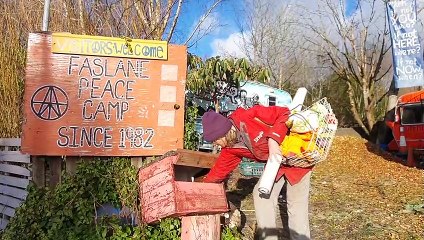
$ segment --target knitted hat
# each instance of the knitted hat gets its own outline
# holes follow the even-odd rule
[[[229,119],[222,115],[213,111],[209,111],[204,114],[202,118],[203,132],[203,139],[209,142],[212,142],[226,135],[229,130],[231,129],[232,125],[231,121]]]

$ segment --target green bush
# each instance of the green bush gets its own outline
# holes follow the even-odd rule
[[[97,207],[105,203],[111,203],[117,207],[126,206],[138,214],[137,195],[138,186],[137,179],[137,170],[130,163],[130,159],[118,158],[106,160],[98,160],[80,163],[75,174],[71,175],[64,174],[63,180],[55,189],[37,188],[31,184],[28,189],[29,193],[26,200],[21,207],[17,209],[16,214],[2,234],[2,239],[6,240],[31,239],[84,239],[88,240],[95,239],[151,239],[150,236],[158,236],[167,234],[178,237],[180,229],[175,227],[178,220],[165,220],[156,226],[134,226],[122,224],[117,217],[109,217],[95,218],[95,212]],[[171,226],[176,229],[164,231],[162,229],[170,229]],[[171,239],[165,237],[156,239]]]
[[[186,107],[185,114],[184,136],[184,149],[195,150],[197,150],[199,142],[199,136],[196,130],[196,119],[198,115],[198,111],[197,106],[193,105],[195,106],[190,106]]]
[[[74,175],[65,174],[61,182],[55,189],[43,188],[38,188],[31,184],[28,188],[28,195],[26,200],[16,211],[15,217],[12,218],[7,227],[1,234],[1,239],[7,240],[48,239],[74,240],[81,239],[87,240],[108,239],[112,240],[125,239],[140,239],[173,240],[181,239],[181,225],[180,220],[171,218],[163,219],[156,225],[145,225],[133,226],[129,224],[125,224],[116,216],[102,217],[96,218],[96,210],[101,204],[110,203],[119,208],[126,207],[132,210],[135,216],[140,216],[138,206],[138,192],[137,169],[131,165],[130,159],[124,158],[115,158],[106,160],[97,160],[80,162]],[[223,240],[236,240],[233,230],[223,229]]]
[[[221,235],[221,239],[224,240],[240,240],[242,239],[242,235],[240,234],[236,228],[225,227],[222,231]]]

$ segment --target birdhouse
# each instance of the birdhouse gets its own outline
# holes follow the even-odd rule
[[[209,183],[193,182],[193,178],[200,176],[206,172],[213,164],[217,155],[186,150],[178,150],[174,155],[168,156],[145,167],[139,170],[139,192],[141,201],[142,219],[144,223],[153,223],[163,218],[206,214],[223,213],[228,211],[228,205],[223,184]]]

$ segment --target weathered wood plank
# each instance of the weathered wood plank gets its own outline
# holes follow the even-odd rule
[[[28,194],[26,190],[13,187],[2,185],[0,185],[0,194],[11,196],[22,200],[25,200]]]
[[[0,175],[0,184],[2,184],[17,187],[24,189],[27,187],[29,183],[29,179],[25,178],[19,178],[17,177]]]
[[[70,157],[66,157],[65,162],[65,168],[67,173],[71,175],[75,174],[77,168],[79,157],[78,157],[68,156]]]
[[[209,153],[194,151],[183,149],[179,149],[177,150],[179,157],[175,164],[178,165],[189,166],[203,168],[211,168],[214,164],[218,156],[217,154],[213,154]]]
[[[140,183],[140,185],[142,189],[142,193],[148,192],[158,188],[172,181],[173,177],[172,173],[169,171],[164,171]]]
[[[131,160],[131,165],[135,167],[137,169],[141,168],[142,166],[143,161],[143,157],[132,157]]]
[[[7,146],[16,147],[21,146],[21,139],[19,138],[0,138],[0,146]]]
[[[228,211],[224,188],[222,184],[189,182],[181,182],[176,180],[177,170],[180,178],[187,179],[195,173],[203,169],[198,167],[182,165],[176,167],[176,163],[182,155],[178,155],[168,157],[154,163],[146,168],[140,169],[139,173],[140,195],[143,221],[147,223],[155,222],[164,217],[181,216],[197,214],[209,214],[222,213]]]
[[[20,206],[23,201],[22,200],[7,196],[3,195],[0,195],[0,204],[2,204],[16,209],[16,208]]]
[[[175,213],[175,205],[173,204],[168,204],[164,202],[160,202],[154,207],[152,206],[148,208],[148,213],[150,214],[142,214],[142,216],[143,222],[148,223],[152,223],[156,222],[162,218],[173,216],[172,214],[170,216],[170,213]]]
[[[35,185],[39,187],[45,187],[46,183],[46,170],[45,166],[46,162],[41,157],[35,156],[31,156],[32,168],[32,179]]]
[[[27,168],[15,165],[7,164],[0,164],[0,172],[10,173],[18,175],[27,176],[25,177],[30,177],[31,175],[31,173]]]
[[[228,211],[228,205],[226,197],[224,188],[222,184],[210,183],[186,182],[175,182],[177,205],[177,211],[183,215],[193,213],[223,213]]]
[[[0,228],[1,230],[5,229],[7,225],[9,222],[8,220],[1,218],[0,219]]]
[[[26,167],[4,163],[0,164],[0,172],[5,173],[0,175],[0,213],[2,214],[2,218],[0,218],[0,229],[5,229],[9,221],[6,217],[13,217],[15,214],[15,208],[19,207],[28,194],[26,190],[25,190],[29,183],[31,176],[31,172]],[[4,150],[0,152],[0,161],[4,162],[19,163],[30,163],[30,156],[23,154],[19,151],[10,151],[13,147],[17,147],[21,146],[21,138],[0,138],[0,146],[4,146]],[[13,176],[9,176],[8,174],[22,175],[24,178]]]
[[[140,169],[139,174],[139,181],[140,183],[147,179],[148,179],[164,171],[168,171],[168,169],[172,169],[172,164],[176,162],[178,158],[178,156],[170,156],[159,161],[155,162],[148,166],[142,169]]]
[[[181,239],[188,240],[220,240],[220,214],[215,214],[213,215],[189,216],[182,217],[181,220]]]
[[[25,154],[23,154],[18,151],[0,151],[0,161],[13,162],[26,163],[30,163],[30,156]]]
[[[50,171],[49,187],[53,188],[57,186],[61,181],[62,165],[62,158],[60,157],[49,157]]]
[[[0,213],[7,216],[12,217],[15,215],[15,209],[5,205],[0,204]]]
[[[172,216],[175,212],[176,203],[175,194],[174,190],[173,183],[169,183],[152,191],[142,194],[141,197],[142,215],[145,222],[150,223],[158,220],[163,217]]]
[[[171,181],[159,187],[152,189],[151,190],[146,192],[143,190],[140,191],[141,195],[142,207],[152,206],[155,207],[156,203],[165,201],[171,203],[175,204],[175,198],[174,185]]]

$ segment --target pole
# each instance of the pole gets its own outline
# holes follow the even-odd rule
[[[44,3],[44,11],[43,18],[42,31],[48,31],[49,16],[50,6],[50,0],[45,0]]]

